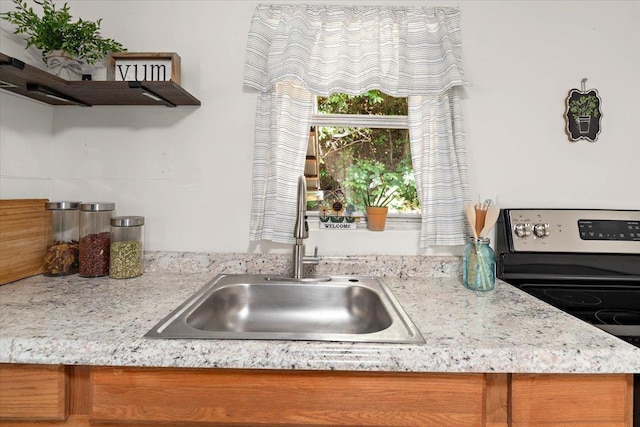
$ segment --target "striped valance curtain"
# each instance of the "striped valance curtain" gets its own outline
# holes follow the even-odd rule
[[[377,89],[392,96],[409,97],[409,126],[414,172],[423,215],[420,246],[463,244],[465,237],[463,202],[467,197],[466,158],[458,89],[465,83],[461,62],[460,13],[457,8],[382,6],[260,5],[255,9],[248,38],[245,68],[244,85],[259,90],[255,137],[251,229],[251,239],[291,243],[295,214],[295,186],[298,176],[303,174],[306,149],[314,96],[340,92],[354,95]]]
[[[459,9],[450,8],[417,8],[393,6],[385,7],[301,5],[260,5],[255,10],[249,35],[245,71],[245,84],[264,92],[271,90],[278,81],[291,80],[302,82],[313,94],[325,96],[337,92],[356,95],[375,88],[391,96],[404,97],[411,95],[442,94],[452,87],[464,84],[461,66],[460,17]]]

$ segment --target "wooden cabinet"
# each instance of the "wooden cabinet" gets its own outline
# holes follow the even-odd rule
[[[37,365],[5,364],[0,366],[0,420],[65,420],[68,415],[68,387],[65,367],[60,365]]]
[[[511,381],[511,418],[513,427],[557,426],[562,427],[621,426],[631,426],[632,420],[633,388],[633,376],[617,375],[533,375],[513,374]]]
[[[216,423],[237,423],[243,425],[271,424],[284,425],[356,425],[401,426],[431,425],[446,426],[482,426],[485,409],[485,376],[481,374],[461,374],[457,375],[437,374],[371,373],[318,371],[262,371],[234,370],[95,368],[92,372],[92,393],[91,420],[103,422],[125,421],[129,422]]]
[[[115,81],[67,81],[36,67],[31,66],[19,60],[0,53],[0,88],[4,90],[19,94],[54,106],[96,106],[103,105],[122,106],[126,105],[149,106],[200,106],[200,101],[194,97],[174,81],[151,81],[137,82]]]
[[[454,426],[602,426],[631,427],[633,375],[562,375],[403,373],[207,369],[16,365],[0,364],[0,417],[3,427],[109,425],[122,427],[142,424],[158,426],[270,425],[291,426],[299,425]]]

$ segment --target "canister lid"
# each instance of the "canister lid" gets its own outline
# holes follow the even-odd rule
[[[56,201],[52,202],[46,202],[44,207],[48,210],[75,210],[79,209],[80,202],[74,201]]]
[[[111,225],[118,227],[126,227],[139,226],[144,225],[144,216],[120,216],[116,217],[111,217]]]
[[[115,203],[107,202],[92,202],[90,203],[84,203],[80,204],[80,210],[85,211],[111,211],[115,209]]]

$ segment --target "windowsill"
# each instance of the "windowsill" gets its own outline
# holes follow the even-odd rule
[[[325,229],[320,227],[319,212],[315,211],[307,211],[307,220],[309,227],[309,238],[305,243],[308,249],[317,247],[321,256],[364,255],[410,255],[461,256],[464,245],[448,246],[434,246],[427,248],[420,248],[419,243],[421,224],[421,214],[397,213],[389,214],[384,232],[368,231],[366,217],[361,213],[357,213],[356,229]]]
[[[390,213],[387,217],[387,221],[385,226],[385,230],[420,230],[421,222],[421,214],[417,213]],[[311,229],[319,229],[319,212],[315,211],[307,211],[307,221]],[[356,218],[357,229],[366,229],[367,225],[366,216],[361,214],[352,215]]]

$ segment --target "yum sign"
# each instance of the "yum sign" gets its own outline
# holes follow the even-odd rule
[[[114,81],[171,81],[180,84],[180,57],[175,53],[130,53],[114,53],[110,54],[107,63],[107,79]]]

